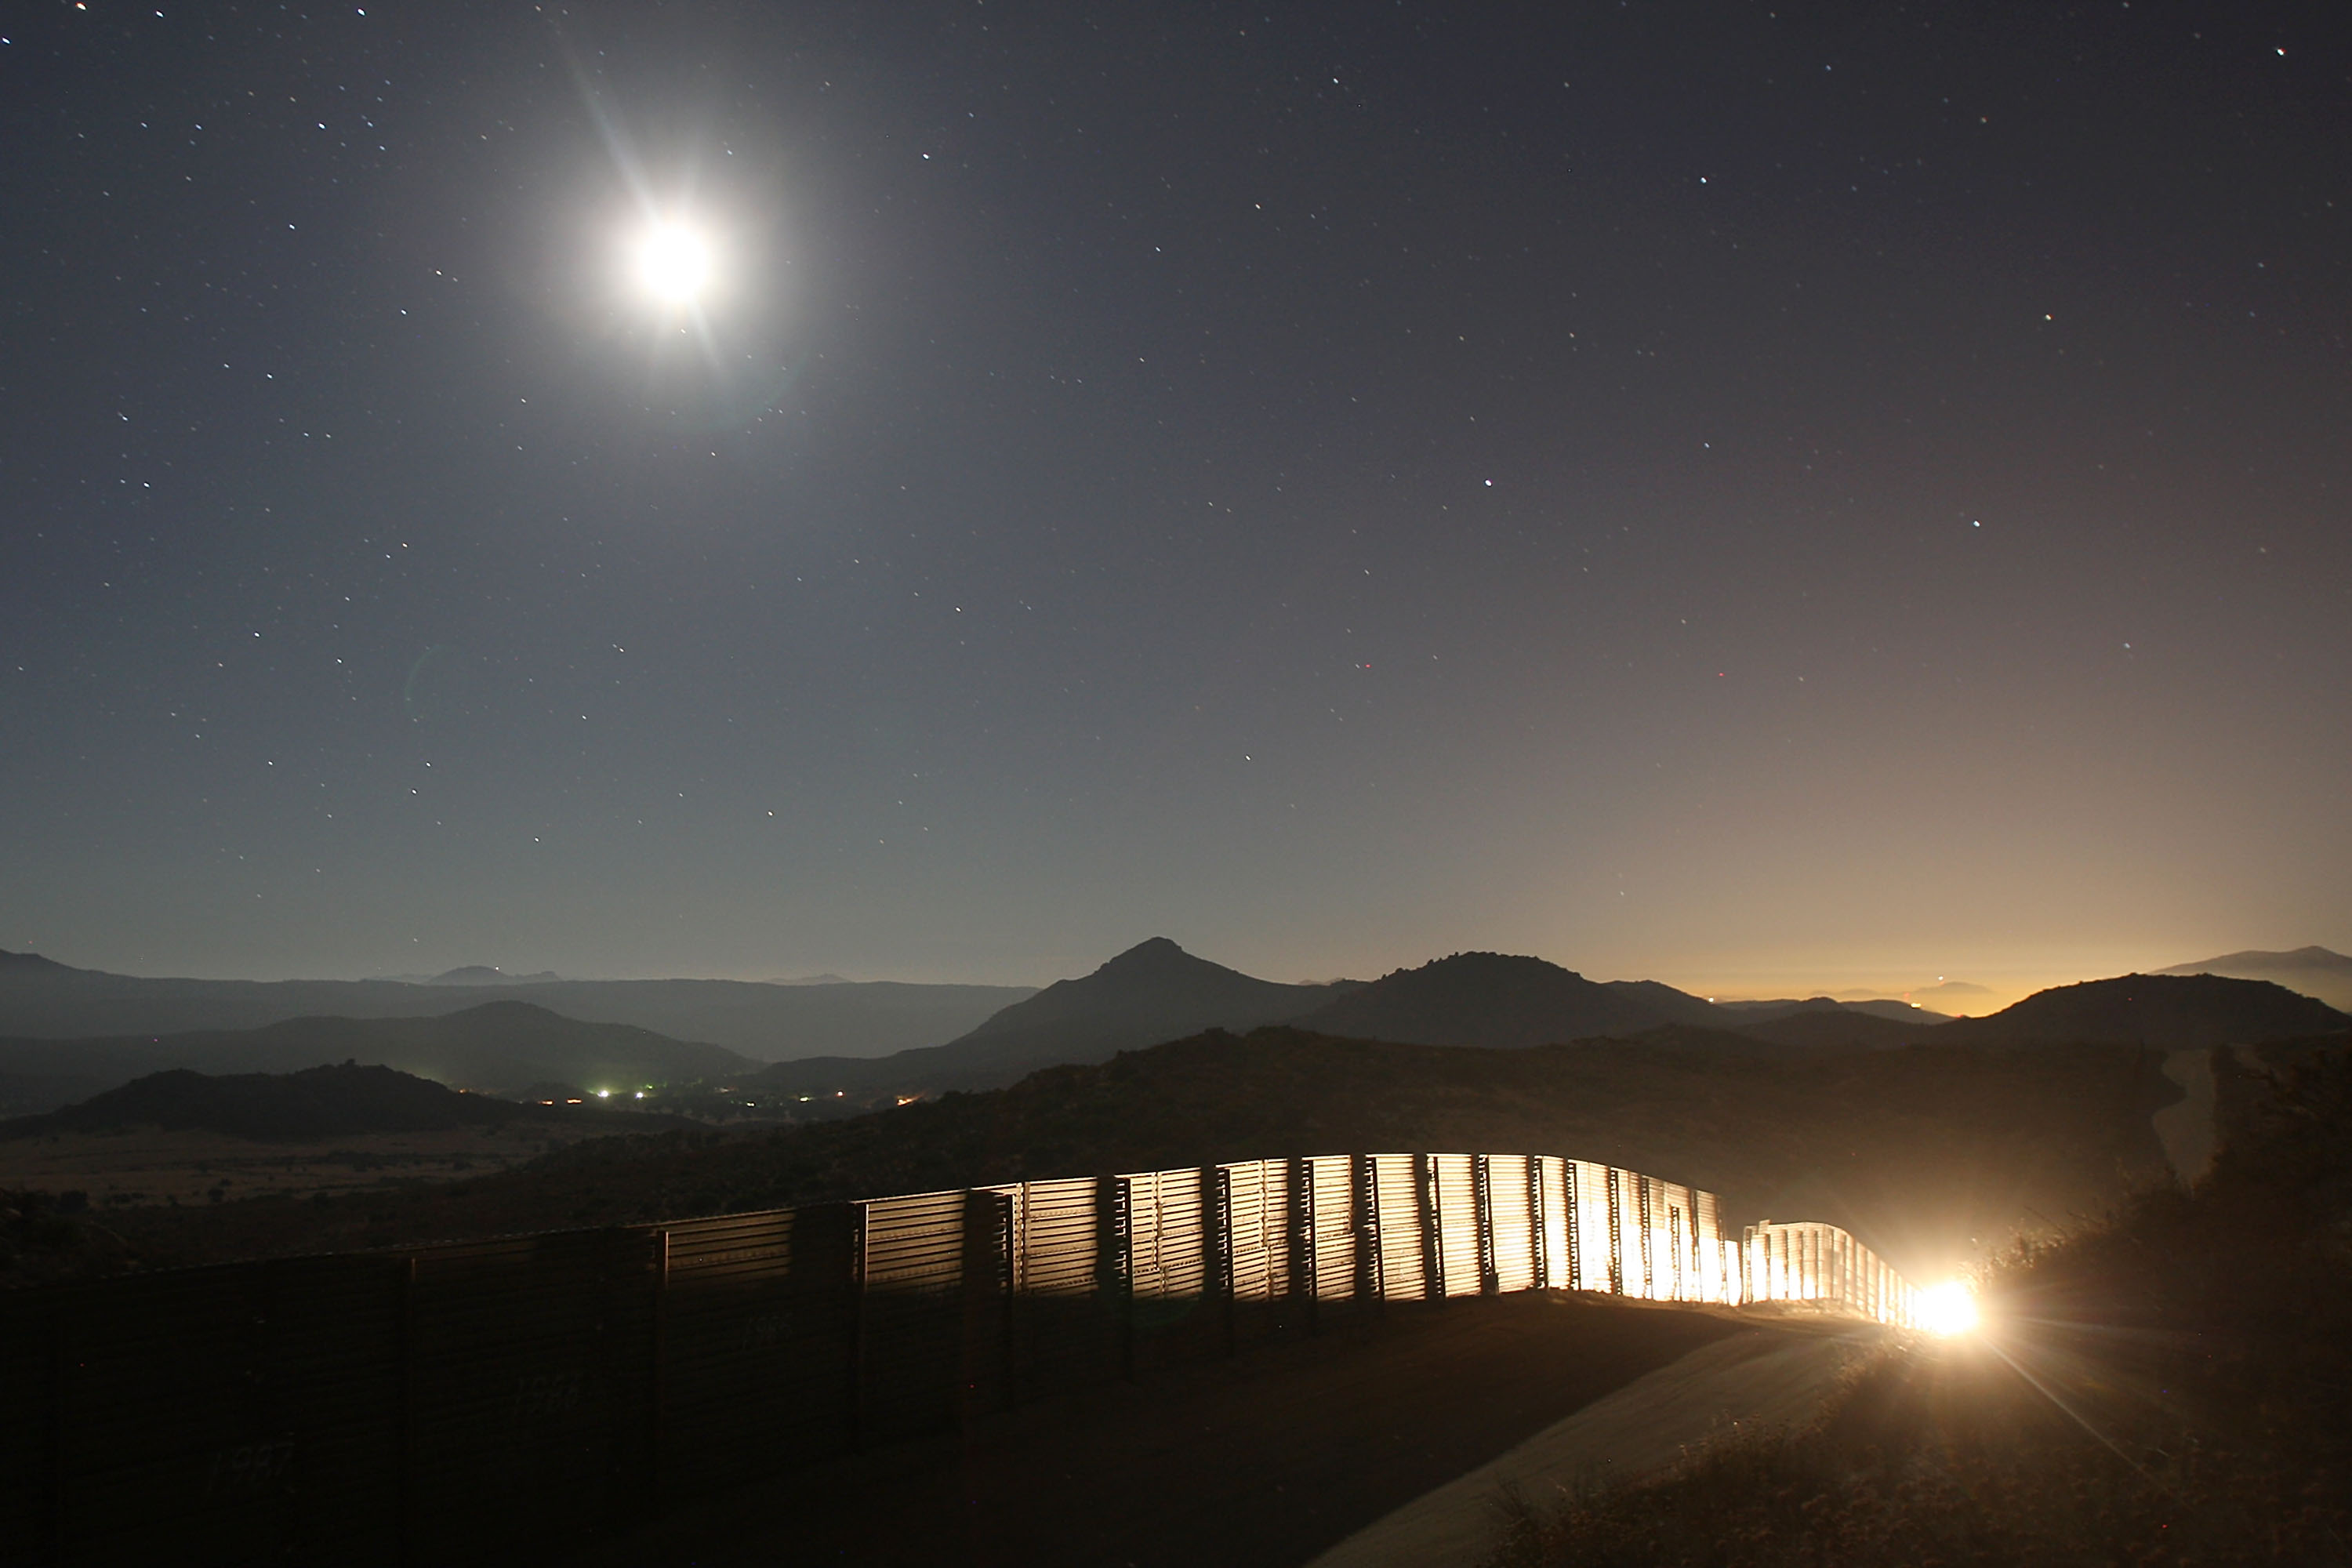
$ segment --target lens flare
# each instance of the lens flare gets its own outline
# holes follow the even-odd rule
[[[709,281],[713,259],[709,243],[700,236],[682,226],[666,224],[654,228],[642,238],[636,248],[636,269],[639,281],[656,297],[674,304],[685,304],[695,299]]]
[[[1953,1279],[1922,1291],[1918,1300],[1917,1321],[1928,1332],[1944,1338],[1972,1332],[1979,1324],[1979,1315],[1973,1291],[1966,1280]]]

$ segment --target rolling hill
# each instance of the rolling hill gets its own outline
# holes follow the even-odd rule
[[[870,982],[820,985],[688,979],[593,981],[502,977],[483,967],[455,972],[424,984],[388,980],[263,982],[134,977],[75,968],[30,953],[0,952],[0,1037],[67,1038],[244,1030],[305,1017],[377,1018],[444,1015],[474,1006],[491,987],[501,999],[523,1002],[583,1021],[629,1025],[680,1039],[708,1040],[762,1061],[818,1054],[867,1058],[954,1038],[1011,1003],[1034,994],[1031,987]]]
[[[180,1068],[152,1074],[56,1111],[0,1122],[0,1140],[29,1138],[59,1131],[111,1131],[140,1128],[211,1131],[246,1139],[310,1139],[376,1132],[409,1132],[541,1121],[571,1129],[592,1123],[607,1133],[681,1125],[676,1119],[588,1107],[555,1109],[464,1092],[385,1067],[348,1064],[313,1067],[287,1074],[255,1073],[214,1076]]]
[[[1389,974],[1301,1017],[1300,1026],[1328,1035],[1412,1044],[1520,1047],[1640,1031],[1670,1023],[1697,1024],[1717,1019],[1709,1004],[1654,981],[1603,984],[1539,958],[1468,952]]]
[[[2352,1013],[2352,958],[2315,945],[2283,952],[2248,950],[2157,971],[2161,975],[2205,974],[2265,981],[2320,1000],[2339,1010]]]
[[[165,1069],[183,1068],[205,1073],[284,1073],[343,1061],[385,1066],[457,1088],[506,1093],[548,1080],[575,1083],[590,1089],[751,1075],[759,1065],[721,1047],[675,1040],[632,1026],[581,1022],[520,1001],[502,999],[434,1016],[362,1019],[327,1017],[293,1019],[257,1029],[72,1040],[0,1039],[0,1082],[21,1097],[10,1108],[21,1111],[45,1110]]]
[[[1954,1044],[2007,1046],[2066,1043],[2091,1043],[2143,1046],[2168,1050],[2257,1044],[2332,1034],[2352,1026],[2352,1019],[2318,1001],[2267,982],[2205,975],[2168,976],[2132,974],[2043,990],[1994,1014],[1938,1026],[1934,1038]]]

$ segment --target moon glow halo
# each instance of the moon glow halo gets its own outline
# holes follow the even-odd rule
[[[710,247],[699,234],[679,225],[664,223],[655,226],[637,243],[635,254],[635,271],[639,284],[658,300],[677,307],[691,305],[709,282],[714,266]]]

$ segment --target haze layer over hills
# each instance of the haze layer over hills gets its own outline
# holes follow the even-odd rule
[[[388,980],[256,982],[133,977],[74,968],[29,953],[0,952],[0,1037],[58,1038],[247,1029],[296,1018],[421,1016],[456,1012],[480,1003],[486,987],[496,986],[502,999],[524,1002],[583,1021],[626,1024],[681,1039],[713,1042],[762,1061],[821,1054],[856,1057],[879,1055],[950,1039],[1034,992],[1021,986],[923,984],[885,982],[814,984],[683,979],[589,981],[505,977],[483,966],[451,972],[426,984]]]

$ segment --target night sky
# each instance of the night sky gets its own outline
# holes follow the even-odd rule
[[[1478,947],[1728,994],[1976,980],[2003,990],[2256,946],[2352,945],[2352,59],[2341,5],[161,5],[0,11],[0,945],[129,973],[272,976],[427,973],[466,962],[581,975],[848,975],[1044,983],[1153,934],[1270,978],[1364,974]],[[634,248],[657,222],[702,236],[713,275],[683,307],[642,287]]]

